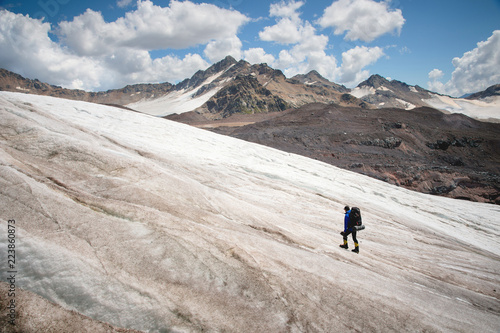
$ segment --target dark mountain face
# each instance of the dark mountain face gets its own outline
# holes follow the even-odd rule
[[[500,84],[496,84],[498,85],[494,85],[481,92],[478,92],[468,96],[467,99],[471,99],[472,100],[476,99],[480,99],[497,96],[500,96]]]
[[[297,83],[304,84],[312,86],[318,86],[328,88],[332,88],[337,91],[341,93],[348,93],[349,89],[342,85],[331,82],[325,78],[320,75],[317,71],[314,70],[305,75],[301,74],[297,75],[288,80],[292,83]]]
[[[386,86],[390,86],[391,84],[388,80],[383,77],[379,75],[376,74],[371,76],[366,80],[358,84],[358,87],[366,87],[366,86],[375,88],[376,89],[381,87],[385,85]]]
[[[187,89],[197,87],[201,85],[206,80],[211,76],[224,71],[238,63],[233,57],[227,56],[226,58],[204,70],[200,70],[195,73],[192,77],[181,82],[176,85],[175,88],[176,90]]]
[[[272,94],[273,93],[261,85],[255,77],[250,75],[243,76],[239,75],[231,83],[220,91],[206,103],[206,107],[211,114],[219,114],[223,119],[237,113],[263,113],[283,111],[289,107],[289,104],[279,97]]]
[[[363,96],[359,96],[360,99],[379,108],[393,107],[407,109],[424,106],[428,106],[425,100],[432,97],[431,92],[418,86],[411,86],[403,82],[395,80],[390,81],[379,75],[373,75],[368,79],[360,83],[353,91],[353,95],[357,95],[355,89],[367,91]]]
[[[0,90],[7,91],[19,92],[57,97],[76,100],[105,104],[110,104],[123,106],[137,101],[143,98],[150,98],[154,96],[161,96],[171,91],[175,86],[167,82],[156,84],[137,84],[125,86],[124,88],[105,91],[103,92],[91,92],[75,89],[68,89],[52,85],[35,80],[27,79],[17,74],[11,72],[4,69],[0,69]]]
[[[386,109],[368,110],[320,104],[310,104],[295,110],[291,110],[272,119],[240,127],[216,127],[213,131],[294,153],[317,159],[336,166],[358,172],[381,180],[417,191],[463,199],[500,204],[500,124],[480,122],[459,114],[446,115],[439,111],[429,108],[419,108],[409,111],[398,109]]]

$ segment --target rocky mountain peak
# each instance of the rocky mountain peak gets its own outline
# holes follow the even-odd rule
[[[377,74],[374,74],[364,81],[359,84],[358,87],[367,87],[365,86],[376,88],[374,89],[380,88],[380,87],[385,85],[389,85],[390,83],[387,79]]]
[[[290,82],[304,84],[310,86],[317,86],[329,88],[333,88],[336,91],[342,93],[346,93],[350,91],[345,86],[334,83],[323,77],[320,73],[315,70],[313,70],[306,74],[300,74],[296,75],[289,80]]]
[[[196,87],[203,83],[205,80],[211,76],[221,72],[227,70],[231,67],[239,63],[231,56],[227,56],[222,60],[214,64],[205,70],[200,70],[195,73],[192,77],[185,80],[176,85],[176,89],[178,90]]]
[[[207,102],[204,106],[197,110],[201,113],[207,112],[211,114],[210,118],[225,118],[236,113],[252,114],[257,113],[265,113],[282,111],[288,108],[289,104],[278,96],[273,95],[273,93],[260,84],[257,78],[253,75],[240,74],[235,77],[232,82],[223,88],[211,98]]]
[[[351,91],[351,94],[370,104],[380,107],[392,107],[410,110],[422,106],[429,106],[424,100],[432,98],[431,92],[417,86],[411,86],[403,82],[395,80],[390,81],[383,77],[377,74],[371,76],[366,80],[360,83],[356,88]]]
[[[473,94],[467,97],[467,99],[471,99],[472,100],[477,99],[481,99],[489,97],[498,96],[500,96],[500,84],[496,84],[487,88],[486,90],[479,92]]]

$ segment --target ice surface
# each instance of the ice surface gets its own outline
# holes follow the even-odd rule
[[[6,220],[16,218],[18,228],[19,286],[70,309],[114,325],[152,332],[312,332],[380,331],[499,332],[500,305],[498,293],[500,282],[500,207],[416,193],[310,159],[150,116],[105,106],[48,97],[0,92],[0,229],[6,231]],[[360,206],[366,229],[358,234],[360,255],[339,248],[345,204]],[[0,233],[0,248],[5,250],[7,239],[4,232]],[[7,271],[5,258],[0,263],[2,275]]]

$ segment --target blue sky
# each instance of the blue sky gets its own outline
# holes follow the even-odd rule
[[[213,1],[123,0],[104,1],[48,0],[7,0],[0,2],[0,66],[28,77],[67,87],[98,91],[141,82],[178,82],[228,55],[254,63],[264,62],[283,71],[289,77],[315,69],[332,81],[353,87],[373,73],[454,96],[481,90],[500,82],[500,0],[401,0],[385,1],[367,0],[303,1],[217,0]]]

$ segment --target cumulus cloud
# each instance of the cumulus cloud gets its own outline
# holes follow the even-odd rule
[[[270,5],[270,16],[278,17],[275,25],[265,27],[259,34],[260,40],[272,42],[284,45],[290,45],[290,49],[284,49],[279,52],[278,58],[268,55],[262,50],[255,50],[247,55],[254,55],[250,59],[257,59],[266,58],[267,62],[273,59],[272,65],[283,70],[286,76],[291,76],[302,73],[306,73],[314,69],[329,79],[334,79],[338,70],[335,58],[326,54],[325,50],[328,44],[328,37],[324,35],[318,34],[310,22],[302,20],[298,11],[305,3],[301,1],[292,1],[286,2],[282,2]]]
[[[434,80],[441,78],[444,74],[441,70],[437,69],[433,69],[429,74],[428,73],[429,79]]]
[[[137,3],[137,9],[112,22],[106,22],[101,13],[89,10],[69,21],[60,22],[58,26],[53,27],[48,23],[4,10],[0,11],[0,62],[2,66],[26,76],[70,88],[78,88],[88,90],[103,90],[139,82],[150,82],[177,81],[190,76],[197,70],[205,68],[210,64],[197,54],[189,54],[181,58],[171,55],[152,60],[150,52],[154,50],[183,49],[199,45],[206,45],[205,54],[211,61],[220,57],[222,52],[238,57],[241,50],[241,42],[236,35],[240,27],[250,20],[238,11],[224,9],[208,4],[195,4],[189,1],[171,1],[169,7],[164,8],[155,5],[149,0],[139,1]],[[57,34],[60,42],[55,42],[50,38],[50,34]],[[120,1],[124,6],[127,1]]]
[[[2,10],[0,14],[0,56],[0,63],[6,68],[26,76],[36,75],[39,79],[77,88],[81,88],[84,80],[90,85],[100,84],[97,72],[94,68],[103,69],[91,59],[82,59],[72,54],[50,39],[48,35],[51,29],[51,25],[47,23],[21,15]]]
[[[282,1],[279,3],[275,3],[270,5],[270,16],[273,16],[293,19],[294,21],[298,21],[300,14],[298,11],[305,3],[302,1],[290,1],[288,2]]]
[[[301,31],[301,25],[295,22],[288,18],[282,18],[276,25],[270,26],[265,27],[259,34],[260,39],[264,41],[272,41],[277,42],[283,44],[287,44],[296,43],[300,41],[302,36]]]
[[[442,71],[435,69],[429,73],[429,77],[428,88],[437,92],[454,96],[461,96],[465,94],[481,91],[492,85],[500,83],[500,30],[496,30],[487,40],[477,43],[477,47],[472,50],[467,52],[461,57],[457,57],[452,60],[452,63],[455,68],[448,82],[444,83],[438,80],[444,75]]]
[[[243,52],[244,56],[244,59],[250,63],[254,64],[261,63],[273,64],[275,62],[275,58],[272,54],[267,54],[263,48],[251,48]]]
[[[291,1],[286,3],[282,2],[271,5],[270,15],[278,17],[276,24],[264,28],[259,35],[262,40],[278,43],[284,45],[292,45],[288,48],[281,50],[278,57],[273,62],[274,66],[281,69],[289,77],[297,74],[306,73],[312,70],[316,70],[327,79],[348,85],[355,85],[369,76],[369,72],[363,68],[375,62],[384,55],[383,49],[379,47],[366,47],[358,46],[346,51],[342,55],[342,64],[339,68],[335,57],[327,53],[329,46],[329,37],[318,33],[316,29],[310,22],[302,20],[298,11],[304,3],[300,1]],[[261,51],[257,60],[265,56],[265,52]]]
[[[236,11],[223,9],[211,4],[195,4],[189,1],[172,1],[169,7],[162,7],[154,5],[151,1],[137,1],[137,10],[130,12],[113,22],[106,23],[100,13],[88,9],[84,14],[76,17],[70,22],[61,22],[59,26],[59,34],[65,43],[80,54],[86,55],[106,52],[117,47],[126,47],[145,50],[154,50],[171,48],[176,49],[181,49],[210,42],[212,40],[230,38],[237,34],[238,29],[249,20],[246,16]]]
[[[210,61],[215,62],[219,61],[223,59],[228,55],[230,55],[236,59],[241,59],[241,54],[242,42],[236,35],[231,37],[223,39],[220,39],[209,42],[204,51],[204,54],[208,57]]]
[[[368,42],[373,40],[387,33],[396,31],[399,35],[405,20],[400,9],[390,10],[388,2],[378,2],[371,0],[340,0],[333,2],[331,6],[327,7],[318,22],[323,28],[332,27],[336,35],[340,35],[346,33],[345,40],[360,40]]]
[[[279,18],[277,24],[265,27],[259,34],[260,39],[264,41],[272,41],[284,44],[297,43],[301,40],[303,32],[301,31],[303,28],[302,21],[300,18],[300,14],[298,11],[305,3],[301,1],[291,1],[286,4],[283,0],[282,2],[270,5],[270,16]]]
[[[378,59],[384,55],[383,49],[379,47],[374,47],[358,46],[347,51],[342,54],[342,64],[340,69],[341,75],[341,82],[349,86],[361,82],[369,77],[369,72],[363,68],[371,64],[375,63]]]

